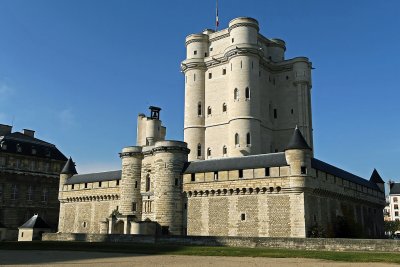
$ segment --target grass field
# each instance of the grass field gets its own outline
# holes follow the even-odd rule
[[[294,258],[310,258],[336,261],[355,262],[375,262],[400,263],[400,253],[364,252],[345,252],[323,251],[292,250],[284,249],[254,248],[218,247],[194,246],[158,245],[148,244],[116,243],[62,242],[0,242],[0,250],[58,250],[81,251],[112,252],[138,254],[163,255],[185,255],[208,256],[225,256],[248,257]]]

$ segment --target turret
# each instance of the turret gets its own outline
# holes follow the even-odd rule
[[[230,21],[229,26],[229,31],[231,39],[230,41],[232,45],[239,44],[257,44],[259,27],[258,22],[258,21],[252,18],[246,17],[239,17]]]
[[[311,164],[312,150],[307,143],[297,125],[293,134],[285,150],[285,156],[287,161],[290,166],[290,175],[307,175],[311,168]]]
[[[381,192],[385,193],[384,183],[385,185],[385,183],[375,168],[372,173],[369,181],[375,183],[379,188]]]
[[[151,116],[147,117],[143,114],[138,114],[137,133],[137,146],[149,146],[154,145],[155,142],[165,140],[166,128],[162,124],[160,118],[160,114],[161,108],[152,106],[149,106]]]
[[[268,58],[274,62],[279,62],[284,60],[284,54],[286,49],[286,45],[284,41],[280,39],[273,39],[269,40],[271,41],[268,45]]]
[[[71,157],[70,157],[64,166],[60,174],[59,189],[59,200],[61,197],[61,192],[63,191],[63,187],[69,178],[78,173],[77,172],[75,166],[75,164],[72,159]]]

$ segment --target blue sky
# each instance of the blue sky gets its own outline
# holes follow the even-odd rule
[[[149,105],[162,106],[161,117],[167,129],[167,139],[183,139],[184,78],[180,71],[180,63],[185,57],[184,39],[187,35],[214,27],[215,1],[171,1],[35,0],[0,0],[0,123],[13,124],[16,131],[26,128],[35,130],[38,138],[54,143],[62,152],[76,161],[79,173],[120,169],[119,153],[123,146],[135,145],[137,113],[146,112]],[[314,64],[312,91],[315,157],[367,178],[375,167],[384,179],[399,180],[400,128],[399,81],[400,15],[400,2],[396,0],[377,1],[367,0],[340,1],[296,0],[269,1],[257,0],[219,0],[220,27],[225,29],[231,19],[240,16],[251,16],[259,21],[262,34],[268,37],[285,39],[287,46],[286,58],[306,55]]]

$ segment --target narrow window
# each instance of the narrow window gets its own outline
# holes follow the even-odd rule
[[[192,173],[191,176],[191,181],[194,182],[195,180],[195,173]]]
[[[135,188],[139,187],[138,186],[138,181],[135,181]]]
[[[307,168],[304,166],[302,166],[301,169],[301,174],[307,174]]]
[[[243,170],[241,169],[239,170],[238,171],[238,176],[239,178],[243,178]]]
[[[270,168],[268,167],[266,168],[265,169],[265,176],[270,176]]]
[[[247,133],[246,138],[246,144],[249,145],[251,144],[251,137],[250,133]]]
[[[235,88],[234,91],[234,100],[238,100],[239,98],[239,92],[237,88]]]
[[[175,186],[178,186],[179,184],[179,182],[177,178],[175,178]]]
[[[286,80],[289,80],[289,76],[286,76]]]
[[[196,81],[196,74],[194,74],[194,81]]]
[[[222,75],[226,75],[226,69],[224,69],[226,68],[222,69]]]
[[[254,67],[253,61],[252,60],[251,66],[252,64],[252,70]]]
[[[227,112],[227,106],[224,102],[222,106],[222,111],[225,112]]]
[[[206,51],[205,53],[205,57],[208,57],[208,53]]]
[[[238,146],[239,144],[239,135],[237,132],[235,135],[235,145]]]
[[[201,157],[201,153],[202,147],[201,149],[201,144],[198,144],[197,149],[197,157]]]
[[[84,188],[87,188],[88,187],[88,183],[85,183]]]
[[[277,116],[277,109],[274,109],[274,117],[276,120]]]
[[[214,181],[218,181],[218,172],[214,172]]]
[[[292,110],[291,108],[291,114],[295,113],[294,112],[293,108]]]
[[[226,155],[227,153],[227,148],[224,144],[223,149],[223,155]]]
[[[118,180],[116,180],[116,185],[119,186],[120,181]]]
[[[259,71],[259,77],[261,77],[261,71]]]
[[[240,64],[241,66],[241,70],[243,66],[242,61],[241,60]]]
[[[102,182],[99,182],[98,185],[100,187],[102,187]]]
[[[74,190],[74,184],[72,184],[71,189]]]
[[[146,192],[150,191],[150,176],[149,173],[146,177],[146,181],[145,190]]]
[[[137,203],[136,202],[132,202],[132,211],[137,211]]]
[[[212,73],[209,73],[208,77],[209,75],[209,77],[207,78],[212,79]]]
[[[210,51],[213,51],[213,49],[214,48],[210,47]]]
[[[32,201],[33,199],[33,188],[31,184],[28,188],[27,193],[27,199],[28,201]],[[0,194],[1,196],[1,192]]]
[[[207,156],[210,157],[211,155],[211,148],[208,148],[207,151]]]
[[[234,43],[234,38],[232,38],[232,43]]]
[[[43,188],[42,193],[42,200],[41,198],[42,202],[47,202],[48,198],[48,192],[47,188]]]
[[[194,50],[194,55],[197,55],[197,50]]]
[[[250,89],[247,87],[245,90],[245,96],[246,100],[249,100],[250,98]]]
[[[230,66],[231,68],[231,72],[232,70],[232,62]]]
[[[245,213],[242,213],[241,216],[241,220],[244,221],[245,221],[246,218]]]
[[[201,102],[198,102],[198,109],[197,110],[198,116],[201,116],[202,114],[202,106]]]
[[[86,228],[87,226],[87,222],[85,222],[87,221],[83,222],[83,227]]]
[[[211,115],[212,111],[210,105],[207,109],[207,115]]]

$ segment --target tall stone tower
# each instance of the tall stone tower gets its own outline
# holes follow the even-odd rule
[[[297,124],[309,145],[313,147],[310,89],[311,91],[311,63],[306,57],[299,57],[285,60],[284,55],[286,48],[285,42],[279,39],[269,39],[260,34],[258,22],[253,18],[240,17],[231,21],[228,28],[215,32],[211,30],[206,30],[199,34],[189,35],[186,39],[187,58],[182,62],[181,68],[185,75],[185,104],[184,141],[188,144],[190,161],[233,156],[242,156],[283,151],[291,136],[294,128]]]

